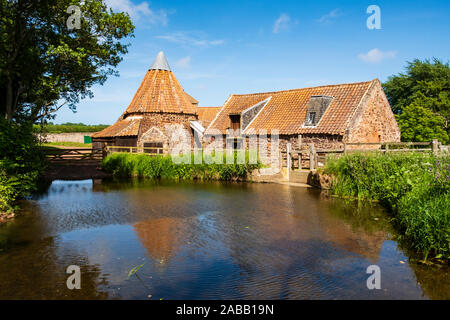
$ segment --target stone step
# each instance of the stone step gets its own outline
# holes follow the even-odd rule
[[[305,185],[308,181],[308,177],[310,173],[310,170],[295,170],[290,172],[290,178],[289,182],[298,183],[305,183]]]

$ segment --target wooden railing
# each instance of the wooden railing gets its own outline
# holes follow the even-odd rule
[[[150,156],[154,156],[166,154],[170,151],[166,148],[154,147],[145,147],[113,146],[106,146],[105,150],[107,154],[120,152],[125,153],[142,153],[146,154]]]
[[[289,143],[286,151],[282,151],[280,154],[281,161],[280,162],[282,167],[289,167],[292,169],[308,169],[312,170],[325,165],[329,155],[333,154],[335,155],[358,152],[377,152],[382,153],[405,152],[431,152],[435,153],[441,151],[441,146],[435,139],[431,142],[398,142],[376,143],[343,143],[343,149],[315,149],[313,145],[307,150],[292,150]]]

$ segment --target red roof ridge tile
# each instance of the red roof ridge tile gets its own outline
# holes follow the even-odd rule
[[[262,92],[245,94],[232,94],[229,96],[238,96],[236,97],[243,96],[254,96],[268,94],[286,93],[289,92],[304,90],[319,88],[325,88],[342,86],[349,85],[361,85],[370,83],[376,81],[380,81],[378,80],[380,79],[376,78],[374,79],[369,81],[353,82],[336,84],[317,86],[299,88],[275,91]]]

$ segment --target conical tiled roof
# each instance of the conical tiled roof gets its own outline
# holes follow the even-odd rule
[[[152,67],[148,71],[132,100],[125,112],[124,116],[134,113],[160,112],[173,113],[196,114],[196,108],[185,93],[175,76],[171,71],[163,52],[160,52],[155,60]]]
[[[152,66],[147,72],[141,84],[127,109],[115,124],[99,132],[95,133],[92,137],[97,138],[120,136],[134,136],[139,134],[141,123],[141,115],[148,113],[171,113],[193,115],[197,115],[197,101],[185,92],[171,70],[163,52],[159,52]],[[139,117],[132,117],[136,115]]]

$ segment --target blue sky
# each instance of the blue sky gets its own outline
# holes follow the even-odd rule
[[[168,1],[106,0],[117,11],[126,11],[130,13],[136,27],[129,51],[118,68],[120,76],[111,78],[102,86],[94,86],[94,98],[81,101],[75,114],[67,108],[59,111],[54,123],[81,122],[92,124],[113,124],[127,107],[145,74],[159,51],[164,51],[171,67],[184,89],[198,100],[200,106],[221,106],[231,93],[247,93],[280,90],[331,84],[364,81],[378,78],[384,82],[389,76],[403,71],[406,61],[436,57],[448,62],[450,49],[450,1],[243,1]],[[378,5],[381,11],[381,30],[368,30],[366,20],[371,14],[365,12],[370,5]]]

